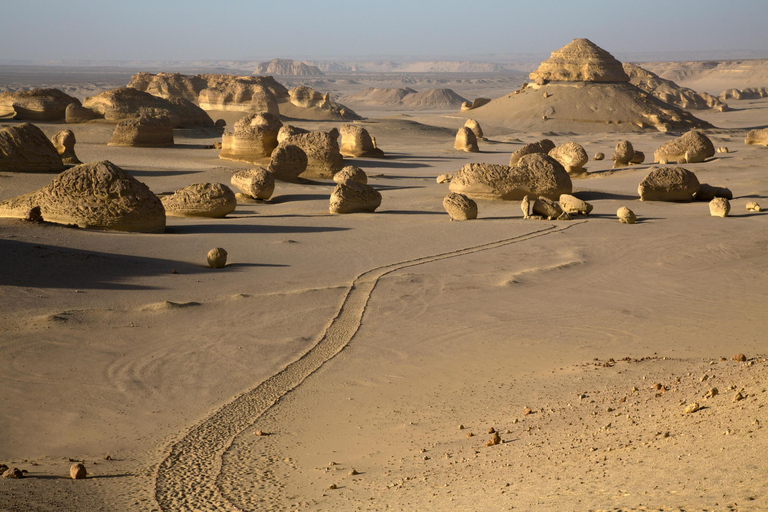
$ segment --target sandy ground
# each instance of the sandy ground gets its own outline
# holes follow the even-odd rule
[[[480,202],[477,222],[450,222],[440,203],[448,189],[434,179],[471,161],[507,163],[511,152],[545,134],[512,132],[488,125],[480,154],[456,154],[451,143],[463,117],[445,113],[379,113],[366,125],[388,158],[349,160],[364,169],[384,199],[377,213],[334,216],[326,213],[332,182],[279,183],[270,202],[241,204],[227,219],[169,219],[167,234],[155,235],[96,232],[0,219],[0,373],[5,384],[0,399],[0,463],[28,470],[25,480],[0,479],[0,510],[765,510],[768,506],[765,472],[767,380],[768,214],[746,212],[745,203],[754,200],[768,207],[767,148],[742,145],[746,129],[765,124],[768,100],[734,102],[734,112],[698,114],[720,128],[709,133],[714,143],[733,151],[689,167],[704,182],[731,187],[735,195],[730,218],[711,218],[706,203],[675,204],[638,201],[637,186],[652,166],[610,170],[610,160],[588,163],[589,177],[573,181],[576,195],[594,204],[593,215],[568,222],[525,221],[518,202]],[[227,183],[233,171],[250,165],[217,159],[215,131],[176,130],[176,147],[159,149],[108,148],[112,127],[99,123],[73,126],[81,161],[109,159],[161,193],[206,180]],[[558,143],[572,140],[607,155],[625,137],[648,156],[671,134],[568,134],[546,133]],[[0,200],[48,184],[52,174],[0,173]],[[218,271],[204,266],[207,250],[219,246],[228,250],[230,265]],[[67,478],[72,461],[85,461],[90,477],[82,482]],[[628,205],[641,219],[636,225],[619,224],[614,212]],[[327,129],[340,123],[295,122],[302,127]],[[500,444],[486,447],[491,426],[500,434]],[[49,136],[67,126],[53,123],[39,125]],[[683,414],[694,401],[703,409]]]

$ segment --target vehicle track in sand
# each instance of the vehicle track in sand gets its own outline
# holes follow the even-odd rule
[[[585,221],[569,223],[565,226],[552,225],[517,236],[466,248],[384,265],[365,271],[354,278],[337,313],[319,338],[317,343],[299,358],[252,389],[238,396],[193,427],[173,443],[164,459],[157,466],[154,481],[154,496],[159,508],[168,511],[193,511],[212,510],[237,511],[241,510],[223,496],[218,484],[223,455],[238,435],[243,432],[285,395],[295,388],[348,345],[358,331],[370,297],[380,279],[390,273],[409,267],[497,248],[566,230]]]

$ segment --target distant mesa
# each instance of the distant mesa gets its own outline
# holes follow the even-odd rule
[[[270,61],[259,63],[253,73],[255,75],[301,76],[323,76],[324,74],[317,66],[311,65],[301,62],[288,59],[274,59]]]
[[[719,95],[719,99],[725,101],[729,99],[743,100],[752,99],[758,99],[768,97],[768,88],[764,87],[750,87],[742,90],[734,88],[728,89],[724,91]]]
[[[0,116],[9,116],[13,113],[13,118],[19,120],[42,121],[53,121],[64,120],[67,106],[71,104],[81,105],[81,101],[55,88],[46,88],[42,89],[32,89],[28,91],[20,91],[0,93]]]
[[[454,110],[460,107],[467,100],[450,89],[444,88],[436,88],[420,91],[409,88],[368,88],[342,98],[343,101],[350,104],[376,108],[377,107],[383,108],[411,110]]]
[[[550,58],[540,64],[538,69],[530,73],[529,77],[533,81],[540,84],[550,81],[585,82],[629,82],[630,78],[623,69],[622,64],[609,53],[587,39],[574,39],[572,42],[553,52]]]
[[[730,110],[728,105],[716,97],[704,92],[700,93],[691,89],[681,86],[670,80],[664,79],[641,67],[633,64],[623,63],[623,68],[629,77],[632,84],[665,102],[687,110],[702,110],[711,109],[723,112]]]

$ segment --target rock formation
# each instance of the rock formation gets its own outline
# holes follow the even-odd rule
[[[209,251],[207,255],[207,261],[210,268],[222,268],[226,266],[228,254],[226,250],[222,248],[214,248]]]
[[[525,196],[521,202],[521,209],[523,212],[523,219],[571,220],[570,215],[563,210],[559,203],[548,198],[544,197],[540,197],[536,198],[532,196]]]
[[[264,168],[260,167],[255,169],[242,170],[235,173],[231,178],[231,184],[238,189],[244,194],[254,199],[267,200],[272,196],[275,188],[275,175]]]
[[[596,152],[593,158],[593,160],[597,161],[601,161],[604,160],[605,156],[605,154],[601,152]]]
[[[692,172],[680,167],[673,168],[659,168],[652,170],[640,184],[638,188],[638,192],[642,201],[660,201],[689,202],[693,200],[693,195],[700,189],[700,184],[695,174]]]
[[[142,116],[136,118],[126,119],[118,122],[108,145],[113,146],[148,147],[159,147],[173,145],[174,143],[172,123],[168,117],[148,117]]]
[[[367,184],[367,175],[361,168],[353,166],[346,166],[336,173],[333,177],[334,182],[339,183],[343,183],[347,181],[355,181],[363,184]]]
[[[284,125],[279,129],[277,140],[279,145],[282,141],[291,136],[300,134],[309,133],[309,130],[298,127],[291,125]]]
[[[272,153],[269,167],[269,171],[274,175],[275,179],[289,182],[296,181],[302,173],[304,173],[308,164],[308,158],[304,150],[295,145],[288,144],[286,145],[279,145]]]
[[[743,100],[752,99],[756,99],[768,97],[768,88],[764,87],[752,87],[741,90],[733,88],[725,90],[719,95],[719,99],[725,101],[729,99]]]
[[[375,142],[366,129],[361,126],[352,124],[346,124],[341,126],[340,131],[341,141],[340,152],[342,156],[351,157],[362,157],[383,158],[384,154],[383,151],[376,147]]]
[[[756,202],[752,201],[749,201],[745,206],[748,211],[761,212],[762,210],[761,206]]]
[[[728,216],[730,209],[730,204],[727,198],[720,197],[716,197],[710,201],[709,206],[710,214],[711,216],[724,217]]]
[[[473,102],[466,101],[461,104],[460,109],[462,112],[475,109],[485,105],[491,102],[491,98],[477,97]]]
[[[642,164],[645,160],[645,156],[643,152],[635,150],[633,156],[629,162],[630,165],[637,165]]]
[[[335,134],[323,132],[309,132],[309,133],[294,135],[287,138],[280,143],[280,146],[294,145],[299,147],[306,153],[308,160],[306,171],[302,175],[302,177],[309,178],[325,178],[329,179],[343,167],[343,159],[338,147],[337,137],[332,136]]]
[[[70,130],[62,130],[54,135],[51,139],[51,143],[53,144],[64,164],[77,165],[82,163],[76,156],[74,148],[76,141],[74,133]]]
[[[714,146],[708,137],[700,132],[692,130],[680,137],[667,142],[654,152],[654,162],[658,162],[663,159],[669,162],[679,162],[683,160],[687,163],[703,162],[706,159],[715,156],[715,150]]]
[[[535,82],[561,81],[578,82],[630,82],[629,76],[625,72],[621,63],[610,54],[587,39],[574,39],[572,42],[553,52],[550,58],[543,62],[538,69],[530,73],[529,78]]]
[[[0,171],[25,172],[61,172],[64,168],[62,160],[53,144],[37,126],[27,123],[10,126],[0,127]]]
[[[729,106],[717,98],[705,92],[699,93],[689,88],[681,87],[671,80],[666,80],[643,68],[629,63],[623,63],[624,70],[630,78],[630,83],[656,97],[662,101],[686,110],[698,110],[711,109],[724,112],[729,110]]]
[[[190,101],[179,97],[173,97],[169,99],[162,98],[130,87],[125,87],[105,91],[96,96],[86,97],[83,102],[83,106],[97,113],[107,121],[114,122],[143,116],[148,117],[166,117],[170,119],[173,127],[213,127],[214,123],[205,111]]]
[[[316,66],[288,59],[274,59],[270,61],[259,63],[253,73],[255,75],[313,76],[324,76],[323,72]]]
[[[745,139],[745,145],[759,145],[768,146],[768,128],[764,128],[762,129],[757,129],[749,131]]]
[[[189,217],[206,217],[221,218],[235,210],[237,204],[234,192],[228,187],[220,183],[200,183],[190,185],[178,190],[171,195],[162,197],[162,203],[168,216]]]
[[[593,205],[569,194],[561,194],[559,198],[559,204],[563,211],[570,214],[580,214],[586,216],[593,210]]]
[[[579,174],[583,172],[583,167],[589,160],[586,152],[582,146],[573,142],[568,142],[555,147],[549,151],[548,155],[558,161],[565,169],[570,174]]]
[[[611,158],[614,161],[613,168],[616,168],[626,166],[631,162],[635,155],[634,149],[632,145],[629,141],[624,140],[617,143],[614,154]]]
[[[79,103],[71,103],[66,107],[65,114],[65,123],[72,124],[83,123],[100,118],[100,114],[90,109],[84,107]]]
[[[142,183],[125,171],[108,161],[101,161],[78,165],[57,175],[49,185],[37,191],[10,199],[0,203],[0,217],[23,218],[31,208],[38,206],[45,221],[68,225],[73,224],[83,228],[146,232],[163,232],[165,228],[165,212],[161,201]]]
[[[543,139],[533,143],[528,143],[518,150],[512,153],[509,165],[512,166],[516,165],[521,158],[526,155],[536,153],[548,154],[553,149],[557,146],[549,139]]]
[[[277,136],[283,123],[274,115],[267,113],[249,114],[235,122],[233,132],[225,132],[222,137],[222,148],[219,154],[219,158],[254,163],[261,159],[269,157],[278,145]]]
[[[350,180],[336,185],[331,195],[329,209],[330,213],[337,213],[373,212],[380,206],[382,198],[380,193],[371,187],[353,180]]]
[[[458,131],[455,138],[454,149],[467,152],[479,152],[479,150],[476,136],[470,128],[463,126]]]
[[[477,203],[465,195],[457,193],[451,193],[445,197],[442,203],[444,208],[452,220],[469,220],[476,219],[478,214]]]
[[[621,223],[632,224],[636,223],[637,218],[633,211],[626,207],[620,207],[617,211],[617,216]]]
[[[51,88],[33,89],[27,91],[20,91],[0,93],[0,115],[7,115],[15,112],[14,119],[37,121],[55,121],[64,120],[67,106],[71,104],[80,105],[79,100],[57,89]]]
[[[464,126],[470,129],[474,134],[478,141],[485,136],[480,125],[475,119],[469,119],[465,122]]]

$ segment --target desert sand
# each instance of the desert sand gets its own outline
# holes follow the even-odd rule
[[[705,184],[727,186],[734,193],[728,218],[711,217],[707,203],[640,202],[636,187],[655,166],[649,163],[613,169],[610,158],[585,164],[586,174],[573,180],[573,195],[594,205],[591,215],[567,221],[523,220],[519,201],[477,201],[478,219],[452,222],[441,204],[449,188],[435,178],[473,162],[507,165],[512,151],[543,138],[580,144],[588,155],[610,154],[621,139],[648,155],[683,131],[577,129],[572,121],[516,126],[489,105],[470,111],[409,111],[352,105],[385,158],[344,158],[344,164],[360,167],[383,200],[375,213],[329,214],[329,198],[336,184],[328,178],[277,183],[270,201],[241,201],[225,219],[168,217],[165,234],[96,231],[0,218],[0,432],[0,463],[27,471],[25,479],[0,479],[0,510],[176,511],[181,510],[767,510],[768,334],[768,214],[745,209],[750,201],[768,207],[768,148],[743,144],[748,130],[766,126],[768,99],[728,100],[731,111],[695,110],[692,115],[716,127],[704,131],[716,146],[730,149],[704,162],[685,164]],[[221,132],[211,128],[174,129],[174,146],[155,148],[108,146],[114,124],[38,122],[48,138],[67,128],[76,133],[76,153],[81,162],[112,161],[161,196],[195,183],[229,183],[233,173],[256,165],[217,158]],[[354,87],[449,88],[465,98],[484,96],[504,101],[518,88],[497,77],[469,82],[440,75],[360,80]],[[47,76],[35,68],[24,87],[67,85],[64,91],[81,99],[128,83],[129,75]],[[0,201],[45,187],[56,174],[0,172]],[[717,95],[723,88],[768,85],[711,71],[694,78],[694,65],[684,85]],[[485,136],[476,154],[453,150],[454,135],[469,117],[479,120]],[[228,252],[225,268],[208,268],[207,253],[218,246]],[[345,122],[289,120],[301,128],[327,131]],[[615,211],[625,205],[639,217],[635,225],[620,224]],[[243,112],[207,112],[232,127]],[[83,462],[88,478],[75,481],[68,474],[75,462]],[[643,65],[662,76],[665,65]],[[334,99],[356,91],[333,91]]]

